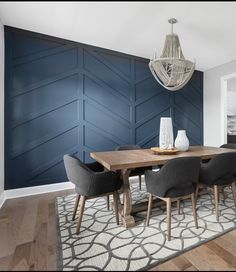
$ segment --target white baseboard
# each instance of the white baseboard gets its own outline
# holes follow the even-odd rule
[[[3,194],[1,195],[0,196],[0,208],[1,208],[5,201],[8,199],[23,197],[41,194],[59,191],[64,190],[74,189],[74,184],[70,182],[65,182],[61,183],[57,183],[53,184],[45,185],[30,187],[23,188],[17,189],[5,190]]]
[[[74,184],[70,182],[63,182],[61,183],[57,183],[53,184],[45,185],[30,187],[23,188],[17,189],[6,190],[1,194],[0,195],[0,208],[1,208],[5,201],[8,199],[23,197],[41,194],[59,191],[64,190],[74,189]],[[130,177],[131,181],[137,179],[137,177]],[[157,171],[160,169],[156,170]]]
[[[3,205],[5,201],[5,194],[3,191],[0,195],[0,210]]]

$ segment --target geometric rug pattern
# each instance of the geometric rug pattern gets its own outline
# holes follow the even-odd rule
[[[190,200],[184,200],[181,202],[182,212],[178,215],[175,202],[172,205],[172,234],[171,241],[167,241],[167,231],[166,210],[165,205],[153,209],[149,226],[145,226],[147,210],[135,214],[135,220],[137,224],[134,228],[126,229],[122,226],[117,226],[113,211],[108,211],[105,199],[101,198],[93,199],[86,201],[86,207],[83,218],[80,234],[75,235],[77,220],[72,221],[72,217],[76,196],[75,194],[57,198],[58,240],[58,258],[59,260],[58,269],[65,271],[77,270],[88,271],[127,271],[146,270],[166,260],[176,256],[188,250],[225,233],[230,230],[236,228],[236,212],[233,200],[232,195],[228,196],[225,201],[221,200],[219,206],[221,214],[217,223],[214,208],[214,204],[211,193],[207,193],[198,197],[197,204],[197,211],[199,228],[196,230],[192,214],[192,205]],[[137,179],[133,179],[131,183],[132,195],[134,204],[147,200],[147,195],[144,181],[142,184],[142,189],[140,192]]]

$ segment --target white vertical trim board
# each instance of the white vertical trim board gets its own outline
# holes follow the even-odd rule
[[[224,78],[226,77],[222,77],[221,80],[221,95],[220,99],[221,105],[221,132],[220,145],[228,143],[227,142],[227,79]]]
[[[4,51],[5,53],[4,44],[4,27],[0,19],[0,208],[4,200],[4,68],[5,58]]]
[[[58,183],[46,185],[30,187],[22,188],[18,189],[6,190],[0,196],[0,208],[1,208],[5,201],[8,199],[23,197],[29,196],[42,194],[59,191],[66,190],[74,189],[75,187],[73,183],[69,182],[64,182],[62,183]]]
[[[0,195],[0,210],[3,205],[5,201],[5,195],[3,191]]]
[[[221,77],[221,92],[220,96],[221,102],[221,139],[221,145],[227,143],[227,81],[231,79],[236,78],[236,73],[231,73],[233,74],[226,75]]]

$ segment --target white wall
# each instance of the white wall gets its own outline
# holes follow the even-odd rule
[[[4,29],[3,25],[0,20],[0,207],[1,205],[1,200],[3,199],[4,185]]]
[[[236,78],[232,78],[231,80],[230,78],[227,82],[227,90],[230,91],[235,92],[236,94]]]
[[[204,145],[211,146],[215,146],[217,147],[223,144],[222,139],[222,126],[221,105],[222,101],[221,96],[221,78],[231,74],[236,73],[236,60],[225,64],[211,69],[204,72],[204,101],[203,99],[204,107]]]

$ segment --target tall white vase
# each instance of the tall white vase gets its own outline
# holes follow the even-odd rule
[[[173,148],[174,141],[173,137],[173,133],[172,118],[170,117],[161,117],[160,122],[159,140],[159,145],[160,149],[169,149]]]
[[[186,135],[186,131],[184,130],[178,130],[177,136],[175,140],[175,146],[178,150],[183,151],[187,151],[189,148],[189,141]]]

